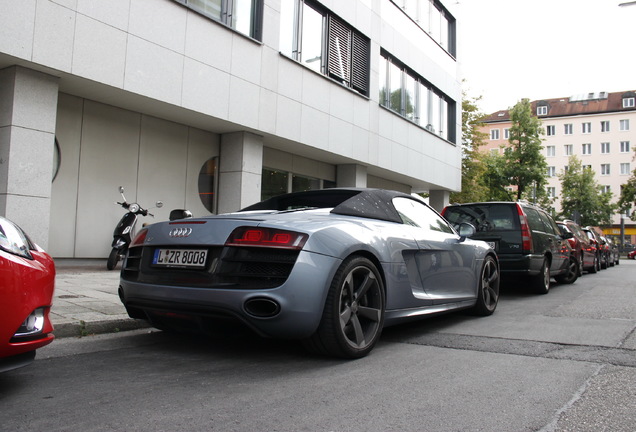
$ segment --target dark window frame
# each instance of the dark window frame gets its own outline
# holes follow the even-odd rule
[[[382,62],[380,67],[386,67],[385,78],[385,83],[379,82],[380,87],[379,104],[391,111],[444,139],[453,143],[457,142],[456,130],[454,126],[457,113],[457,103],[432,84],[382,48],[380,56]],[[437,100],[445,102],[446,106],[446,112],[439,115],[445,114],[445,119],[443,123],[446,130],[446,136],[440,135],[438,131],[429,129],[429,120],[433,114],[434,107],[430,106],[430,102],[427,100],[426,112],[428,119],[423,119],[416,115],[414,120],[409,118],[407,109],[406,86],[405,84],[407,75],[415,81],[419,85],[435,95],[438,99]],[[401,82],[401,106],[399,112],[391,107],[390,69],[391,65],[395,66],[400,70],[402,75]],[[414,109],[417,113],[421,113],[423,98],[418,90],[415,100]],[[383,75],[381,71],[380,78]]]
[[[305,5],[322,16],[322,27],[320,67],[318,72],[368,98],[370,90],[370,69],[371,47],[370,39],[345,21],[318,3],[310,0],[294,0],[294,11],[292,45],[290,56],[294,60],[302,63],[303,57],[303,13]]]
[[[225,26],[240,34],[259,41],[262,41],[263,15],[263,0],[251,0],[251,12],[250,34],[246,34],[232,26],[233,22],[232,12],[235,0],[221,0],[221,7],[220,18],[207,13],[191,3],[191,0],[172,0],[197,13]]]

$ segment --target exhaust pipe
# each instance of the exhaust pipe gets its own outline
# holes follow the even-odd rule
[[[247,313],[255,317],[260,318],[270,318],[275,316],[279,313],[281,309],[279,304],[275,301],[267,298],[253,298],[246,301],[244,305],[244,308]]]

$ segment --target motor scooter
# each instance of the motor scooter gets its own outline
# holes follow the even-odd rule
[[[119,189],[123,202],[117,202],[115,203],[127,210],[117,225],[113,233],[112,249],[107,260],[107,270],[113,270],[116,266],[118,261],[124,257],[132,240],[134,228],[137,221],[138,215],[155,217],[148,210],[143,208],[137,203],[128,203],[124,195],[124,188],[120,185]],[[157,208],[161,208],[164,204],[158,200],[155,205]]]

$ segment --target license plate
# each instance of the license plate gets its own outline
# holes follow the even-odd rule
[[[206,261],[208,251],[204,249],[156,249],[153,258],[152,265],[158,266],[188,268],[204,268]]]

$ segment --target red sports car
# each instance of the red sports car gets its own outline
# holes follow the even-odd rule
[[[628,258],[631,259],[636,259],[636,250],[632,250],[634,251],[630,251],[627,255]]]
[[[35,350],[48,344],[54,339],[53,328],[49,316],[54,291],[55,269],[53,259],[37,245],[31,241],[21,228],[0,215],[0,372],[11,370],[31,363],[35,357]]]

